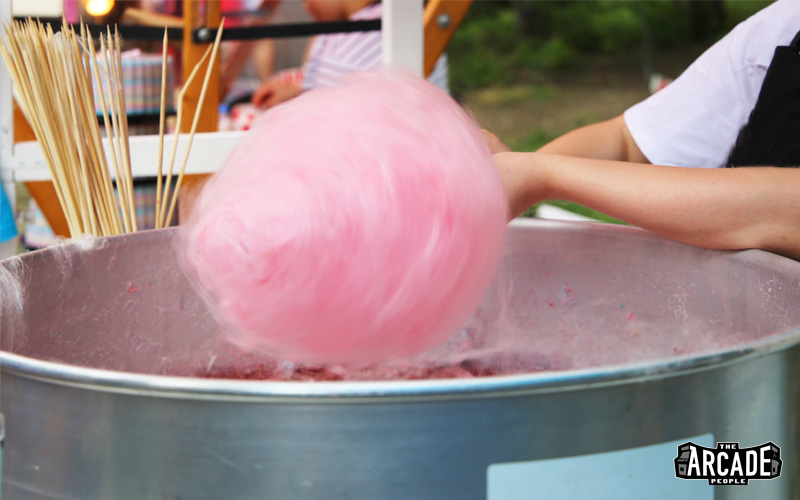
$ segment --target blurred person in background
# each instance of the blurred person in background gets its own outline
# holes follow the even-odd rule
[[[251,95],[261,83],[267,81],[277,72],[291,66],[304,52],[309,37],[286,38],[231,41],[223,43],[222,61],[220,67],[222,100],[226,102],[237,102]],[[226,16],[226,27],[237,26],[253,26],[269,24],[289,24],[307,22],[311,19],[303,11],[302,3],[298,0],[237,0],[238,15],[230,18],[230,24],[228,16],[234,12],[223,9],[223,16]]]
[[[338,84],[345,75],[354,72],[379,69],[382,65],[382,36],[380,31],[369,31],[318,35],[311,40],[301,67],[281,73],[261,85],[252,96],[252,103],[263,108],[269,108],[296,97],[304,91],[330,86]],[[305,9],[316,22],[350,21],[380,19],[382,15],[382,6],[379,1],[365,0],[305,0]],[[446,55],[442,54],[428,80],[444,91],[449,92],[448,73]]]

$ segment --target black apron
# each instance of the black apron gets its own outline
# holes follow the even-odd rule
[[[778,46],[768,69],[756,103],[747,123],[740,132],[728,160],[727,167],[752,166],[764,166],[795,167],[800,166],[800,31],[789,46]]]

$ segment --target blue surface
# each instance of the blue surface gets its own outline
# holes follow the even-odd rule
[[[17,230],[15,222],[14,214],[8,199],[4,190],[0,187],[0,244],[17,236]]]

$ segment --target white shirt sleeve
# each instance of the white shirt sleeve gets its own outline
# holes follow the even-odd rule
[[[627,110],[624,114],[625,122],[639,148],[652,164],[712,168],[724,167],[740,130],[747,122],[758,97],[766,72],[777,46],[789,44],[800,28],[800,0],[779,0],[741,23],[702,55],[677,79],[665,88]]]

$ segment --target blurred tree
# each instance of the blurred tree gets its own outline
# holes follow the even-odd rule
[[[552,11],[555,7],[554,2],[538,1],[516,1],[511,3],[515,10],[517,17],[517,24],[520,33],[529,36],[542,40],[548,40],[553,34],[553,26]]]
[[[712,0],[704,1],[688,0],[689,13],[692,41],[699,42],[707,40],[710,36],[723,30],[726,17],[725,10],[725,6],[723,0]]]
[[[645,80],[650,81],[661,51],[683,47],[707,45],[724,35],[737,24],[774,0],[492,0],[474,2],[464,21],[447,49],[451,57],[451,89],[458,91],[490,85],[521,81],[527,78],[540,79],[541,75],[583,67],[582,60],[600,55],[633,60],[639,51]]]

